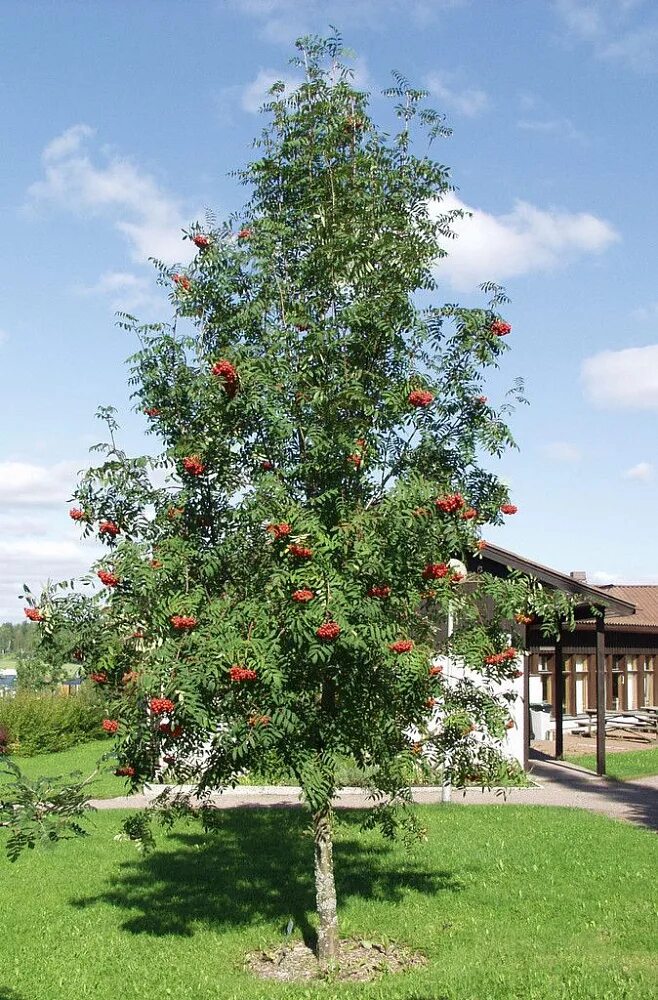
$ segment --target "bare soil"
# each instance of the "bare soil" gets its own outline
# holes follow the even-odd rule
[[[606,739],[606,752],[611,753],[633,751],[658,747],[658,740],[650,734],[632,734],[626,731],[613,735],[607,734]],[[589,737],[580,735],[576,736],[564,733],[564,755],[574,755],[596,753],[596,736]],[[546,740],[542,741],[533,741],[532,748],[543,753],[553,756],[555,751],[555,745],[553,740]]]
[[[270,951],[257,952],[247,956],[245,963],[246,968],[262,979],[290,982],[299,982],[322,979],[334,982],[366,982],[376,979],[382,975],[396,973],[426,964],[426,957],[393,943],[381,944],[363,939],[341,940],[339,959],[335,966],[325,970],[321,969],[313,951],[301,941]]]

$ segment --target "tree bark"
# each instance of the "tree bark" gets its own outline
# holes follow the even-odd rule
[[[338,947],[339,943],[333,858],[331,819],[331,809],[328,805],[313,815],[314,835],[314,866],[316,897],[316,908],[319,922],[317,955],[321,966],[325,967],[338,960]]]

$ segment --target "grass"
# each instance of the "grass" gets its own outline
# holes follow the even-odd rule
[[[606,757],[606,766],[607,776],[620,781],[649,776],[658,775],[658,747],[648,749],[608,753]],[[587,755],[569,756],[564,759],[583,767],[596,772],[596,754],[585,754]]]
[[[230,810],[219,812],[220,829],[204,837],[196,825],[178,821],[169,835],[158,834],[157,851],[143,858],[131,844],[114,840],[122,815],[115,812],[95,814],[92,835],[85,841],[71,841],[50,852],[30,854],[12,866],[0,856],[0,911],[3,915],[3,938],[0,950],[0,999],[5,1000],[114,1000],[118,995],[129,1000],[396,1000],[647,1000],[658,995],[658,946],[656,938],[658,839],[648,831],[585,812],[506,805],[469,807],[456,805],[417,809],[428,830],[429,842],[409,848],[360,831],[358,815],[349,814],[340,826],[335,850],[342,934],[401,941],[427,954],[427,966],[368,985],[321,984],[301,986],[258,982],[241,968],[246,951],[280,945],[288,919],[294,919],[293,938],[313,936],[312,841],[307,832],[308,817],[299,810]]]
[[[94,771],[100,758],[113,748],[110,740],[98,740],[79,745],[58,753],[44,754],[25,758],[16,756],[14,760],[28,777],[65,775],[74,771],[81,771],[85,777]],[[116,765],[115,759],[111,757],[100,765],[100,773],[90,785],[90,798],[107,798],[127,794],[128,786],[125,778],[116,777],[113,772]],[[0,786],[6,778],[0,774]],[[0,989],[0,1000],[4,999]]]

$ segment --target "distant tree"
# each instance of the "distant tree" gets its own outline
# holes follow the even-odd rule
[[[497,410],[483,394],[487,372],[498,365],[510,327],[499,314],[505,296],[489,285],[490,303],[476,308],[431,304],[437,288],[434,270],[452,233],[440,201],[450,186],[448,170],[429,156],[430,142],[448,133],[441,116],[423,106],[425,95],[398,76],[389,92],[401,127],[392,138],[369,117],[367,95],[355,89],[340,59],[340,41],[301,39],[295,61],[305,80],[289,97],[277,83],[267,108],[271,119],[257,143],[260,156],[239,175],[253,193],[237,220],[194,227],[187,235],[199,250],[189,269],[159,267],[159,281],[171,291],[174,322],[141,326],[130,316],[121,323],[140,338],[129,384],[163,451],[155,458],[130,458],[118,447],[114,411],[101,411],[110,432],[102,464],[82,477],[71,516],[108,547],[95,572],[104,588],[99,597],[53,589],[26,609],[41,625],[49,657],[77,658],[108,698],[107,731],[116,731],[121,765],[137,784],[165,760],[182,777],[195,776],[201,794],[235,783],[240,773],[274,759],[298,780],[313,821],[320,962],[327,964],[338,955],[338,927],[332,853],[332,800],[338,788],[337,765],[347,755],[369,770],[377,805],[370,817],[388,833],[413,822],[409,776],[423,758],[444,763],[452,782],[489,781],[503,760],[515,661],[515,621],[549,604],[529,581],[464,572],[478,561],[481,528],[515,512],[506,487],[483,463],[512,445],[505,405]],[[470,669],[460,682],[447,683],[436,654],[448,655]],[[171,473],[167,485],[153,485],[152,471]]]

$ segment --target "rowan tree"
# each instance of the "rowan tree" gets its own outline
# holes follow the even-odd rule
[[[497,409],[483,394],[487,377],[507,348],[502,291],[488,285],[478,309],[434,302],[452,218],[440,205],[451,184],[448,169],[431,157],[432,144],[450,134],[441,116],[425,106],[426,95],[398,75],[387,93],[399,126],[389,135],[370,117],[368,95],[355,89],[337,38],[299,40],[294,62],[305,78],[291,94],[274,85],[255,159],[238,174],[250,192],[242,212],[223,223],[196,224],[185,235],[198,250],[189,267],[158,266],[158,281],[169,290],[173,320],[145,326],[125,315],[120,323],[139,339],[129,376],[135,402],[159,448],[155,456],[130,458],[118,447],[114,411],[101,411],[110,432],[100,464],[83,475],[70,515],[107,547],[95,570],[101,589],[95,595],[52,589],[25,609],[41,622],[51,656],[75,657],[108,698],[107,731],[116,731],[120,768],[136,784],[167,769],[169,778],[197,781],[199,796],[235,783],[243,771],[277,767],[295,776],[312,815],[320,961],[326,964],[337,956],[338,932],[332,853],[332,801],[338,789],[337,769],[346,756],[367,770],[375,798],[371,818],[391,833],[410,816],[410,778],[422,761],[443,764],[452,783],[489,782],[502,764],[511,697],[508,683],[517,673],[513,619],[546,609],[548,599],[531,583],[515,576],[504,580],[476,571],[482,527],[515,512],[506,487],[485,464],[513,444],[506,420],[510,399]],[[462,678],[449,683],[441,670],[441,655],[468,668]]]

